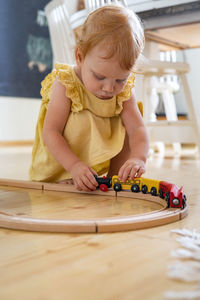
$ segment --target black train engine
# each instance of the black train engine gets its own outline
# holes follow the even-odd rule
[[[103,177],[99,177],[95,175],[96,176],[94,176],[98,184],[98,185],[97,189],[98,187],[101,191],[105,191],[104,192],[108,190],[108,188],[112,187],[112,177],[108,177],[104,176]]]

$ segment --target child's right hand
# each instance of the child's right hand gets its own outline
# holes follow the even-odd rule
[[[97,175],[97,173],[92,169],[84,163],[81,161],[77,161],[70,169],[70,173],[73,179],[74,184],[77,190],[82,191],[80,190],[87,191],[91,191],[96,190],[96,188],[98,185],[97,181],[95,180],[94,175]]]

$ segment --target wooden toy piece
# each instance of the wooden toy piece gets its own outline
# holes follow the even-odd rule
[[[105,195],[101,190],[89,191],[88,192],[84,191],[79,191],[74,187],[75,186],[70,184],[66,184],[48,183],[43,183],[43,188],[44,190],[53,191],[62,191],[75,193],[88,194],[101,195]],[[106,192],[106,195],[110,196],[116,196],[116,192],[112,190],[110,190]]]
[[[21,216],[10,215],[2,214],[0,211],[0,227],[18,230],[34,231],[39,232],[49,232],[72,233],[93,233],[97,232],[96,225],[95,221],[89,220],[70,220],[38,219],[29,217]]]
[[[92,232],[114,232],[131,230],[142,229],[166,224],[177,221],[186,215],[187,207],[184,210],[184,215],[180,216],[180,209],[172,210],[174,209],[168,210],[157,211],[147,214],[137,215],[133,215],[122,217],[114,217],[102,219],[86,220],[64,220],[46,219],[42,219],[32,218],[27,216],[23,216],[11,215],[6,213],[0,212],[0,227],[13,229],[18,230],[36,231],[43,232],[61,232],[72,233],[77,232],[81,233]]]
[[[186,205],[185,208],[180,211],[180,219],[181,219],[185,218],[188,214],[188,208]]]
[[[136,216],[130,216],[128,217],[103,220],[97,220],[97,232],[102,233],[111,232],[115,232],[131,230],[143,229],[168,224],[180,220],[180,210],[177,209],[176,211],[169,211],[165,210],[163,211],[150,214],[148,216],[144,215]]]
[[[124,182],[120,181],[117,175],[112,176],[112,188],[117,192],[119,192],[125,190],[130,190],[135,193],[142,191],[143,194],[149,193],[154,196],[158,196],[161,198],[165,199],[167,202],[167,206],[170,207],[177,208],[181,208],[183,209],[186,205],[186,195],[183,194],[183,186],[179,189],[175,184],[164,181],[157,180],[141,177],[136,177],[132,180],[128,179]]]
[[[159,190],[160,182],[161,181],[157,180],[141,177],[136,177],[132,180],[129,180],[129,179],[124,182],[120,181],[117,175],[116,175],[112,177],[112,186],[114,190],[118,192],[122,190],[129,190],[133,192],[137,192],[142,191],[144,194],[149,193],[150,193],[155,196],[159,194]]]
[[[186,216],[187,207],[184,210],[184,215],[180,213],[180,210],[172,211],[168,211],[164,210],[163,212],[153,213],[148,215],[133,216],[117,218],[109,218],[101,220],[66,220],[38,219],[21,216],[12,216],[0,213],[0,227],[18,230],[36,231],[43,232],[60,232],[71,233],[78,232],[76,233],[96,232],[100,233],[111,232],[117,232],[122,231],[142,229],[163,225],[171,223],[179,220]]]
[[[117,193],[117,197],[125,197],[137,199],[146,200],[154,202],[159,204],[163,206],[161,207],[167,208],[167,202],[162,199],[158,197],[153,196],[149,194],[144,194],[140,192],[138,193],[122,191],[118,192]]]
[[[135,198],[146,199],[146,193],[149,193],[153,196],[159,196],[166,199],[168,207],[180,208],[184,208],[186,204],[186,197],[183,193],[183,187],[179,188],[174,184],[162,181],[140,177],[141,178],[135,178],[132,180],[128,180],[124,183],[119,180],[117,175],[111,178],[101,177],[94,176],[99,184],[98,187],[101,188],[91,192],[79,191],[72,185],[68,184],[49,183],[41,182],[35,182],[19,180],[4,179],[0,179],[0,185],[5,186],[12,186],[26,188],[37,189],[41,189],[55,191],[61,191],[77,193],[87,193],[92,194],[102,195],[102,192],[107,192],[109,196],[117,196],[116,193],[119,192],[121,193],[121,190],[131,190],[135,194],[139,195]],[[132,197],[131,193],[124,192],[127,194],[120,194],[126,197]],[[148,195],[148,199],[150,200],[152,196]],[[113,190],[108,190],[112,186]],[[142,194],[137,192],[142,191]]]
[[[141,229],[162,225],[177,221],[187,216],[188,210],[186,203],[186,198],[183,194],[183,188],[178,189],[176,185],[151,179],[140,178],[136,178],[132,181],[128,180],[124,183],[120,182],[116,175],[112,177],[112,187],[115,188],[115,184],[120,184],[119,189],[117,188],[113,191],[107,189],[111,184],[111,178],[95,178],[98,180],[99,186],[104,185],[103,191],[99,190],[91,192],[77,191],[73,185],[67,184],[60,184],[37,182],[33,182],[18,180],[0,179],[0,185],[18,187],[30,189],[40,189],[46,191],[61,191],[94,195],[100,195],[123,197],[133,198],[145,200],[157,203],[162,207],[160,209],[142,214],[117,217],[96,218],[89,220],[81,220],[77,219],[69,220],[61,220],[46,218],[48,219],[30,217],[26,215],[20,215],[6,211],[0,211],[0,227],[13,229],[33,231],[56,232],[65,232],[69,233],[76,232],[82,233],[89,232],[112,232]],[[119,191],[124,188],[131,190],[132,191]],[[167,195],[170,197],[168,202],[164,199]],[[181,201],[184,197],[184,205],[182,205]],[[179,204],[173,202],[173,200],[179,201]],[[108,190],[105,195],[104,190]],[[72,199],[70,195],[68,199]]]
[[[166,199],[168,207],[184,208],[185,206],[186,197],[187,196],[183,195],[183,187],[180,188],[180,189],[174,184],[163,181],[161,181],[160,184],[160,191],[161,197]]]
[[[42,190],[43,188],[43,183],[41,182],[37,182],[21,180],[4,179],[0,179],[0,186],[9,186],[25,188],[36,189]]]
[[[151,197],[150,201],[158,203],[162,206],[160,209],[142,214],[117,217],[94,218],[90,220],[84,219],[86,220],[75,219],[71,220],[62,220],[47,218],[40,218],[30,217],[26,215],[14,213],[10,213],[9,211],[0,211],[0,227],[13,229],[20,230],[35,231],[48,232],[61,232],[72,233],[77,232],[81,233],[92,232],[115,232],[120,231],[142,229],[166,224],[177,221],[183,218],[187,215],[187,205],[184,210],[179,208],[176,209],[172,208],[166,209],[166,201],[157,197],[149,195],[144,195],[140,193],[143,196],[142,199],[149,200],[148,196]],[[121,192],[119,197],[130,195],[134,195],[138,196],[139,194],[131,193]],[[101,192],[101,195],[106,195],[107,198],[107,194]],[[45,189],[44,191],[44,197],[45,195]]]
[[[66,184],[50,183],[42,182],[38,182],[22,180],[2,179],[0,179],[0,186],[9,186],[34,189],[54,191],[62,191],[76,193],[93,194],[98,195],[102,195],[103,192],[100,190],[93,191],[91,192],[79,191],[73,186],[75,185]],[[112,190],[110,190],[106,193],[108,193],[108,196],[116,196],[116,192]]]
[[[99,177],[95,175],[96,176],[94,176],[98,184],[98,188],[102,191],[105,192],[109,191],[107,190],[112,187],[112,177],[108,177],[104,176],[103,177]]]

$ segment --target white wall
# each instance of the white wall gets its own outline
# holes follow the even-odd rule
[[[35,128],[39,111],[41,100],[39,99],[33,99],[6,97],[0,97],[0,142],[15,141],[27,141],[34,140]]]

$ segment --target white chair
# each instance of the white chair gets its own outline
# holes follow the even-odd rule
[[[198,127],[198,123],[192,98],[186,75],[189,71],[189,65],[186,63],[176,62],[169,62],[157,60],[148,60],[145,62],[141,62],[138,66],[137,71],[143,74],[143,108],[144,112],[143,117],[149,132],[150,140],[152,142],[177,143],[195,143],[200,150],[200,128]],[[153,86],[149,84],[149,80],[154,77],[159,78],[166,75],[177,75],[180,79],[185,97],[188,115],[188,120],[178,120],[177,116],[172,113],[177,110],[173,107],[174,103],[174,99],[171,98],[170,87],[157,81],[154,86],[158,92],[159,90],[163,93],[166,101],[165,105],[168,119],[163,121],[158,121],[152,118],[152,106],[155,110],[155,104],[151,105],[154,101],[152,92]]]
[[[116,4],[120,5],[127,6],[127,4],[125,0],[85,0],[85,9],[75,12],[70,18],[70,23],[73,30],[77,28],[82,25],[90,12],[98,8],[108,4]]]
[[[123,6],[127,6],[127,4],[125,0],[85,0],[85,7],[87,11],[88,14],[94,10],[99,8],[103,6],[109,4],[107,5],[111,4],[115,4],[119,5],[120,4]]]
[[[117,4],[126,5],[126,0],[85,0],[85,9],[76,12],[70,16],[67,9],[66,0],[53,0],[45,6],[45,12],[47,19],[49,27],[51,41],[52,45],[53,53],[53,63],[55,64],[56,62],[74,64],[75,62],[74,54],[75,40],[74,29],[75,29],[82,25],[90,12],[104,5],[110,4],[112,3]]]
[[[51,41],[53,53],[53,63],[55,64],[56,62],[73,64],[75,61],[74,55],[75,39],[74,33],[70,21],[70,17],[67,9],[65,0],[54,0],[50,2],[45,6],[45,12],[47,19],[49,27]]]

